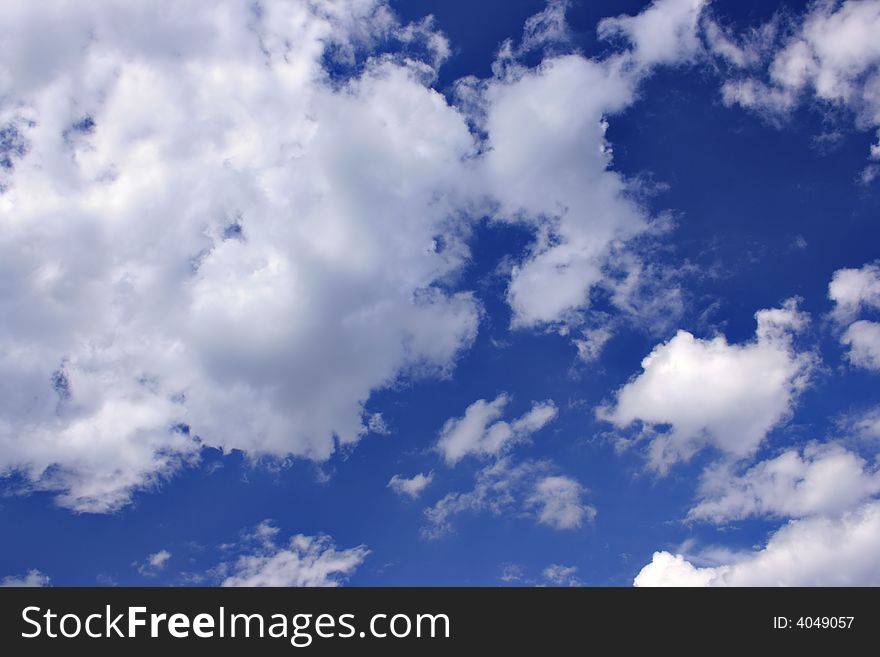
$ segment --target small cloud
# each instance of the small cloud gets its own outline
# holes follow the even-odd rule
[[[250,531],[244,534],[245,541],[250,541],[260,543],[266,545],[270,545],[274,543],[274,539],[281,530],[269,519],[265,519]]]
[[[530,441],[531,436],[557,417],[558,409],[552,400],[533,402],[531,409],[520,417],[509,422],[501,419],[511,398],[507,393],[501,393],[491,402],[481,399],[468,406],[463,416],[448,419],[442,429],[436,445],[437,451],[441,453],[448,465],[453,466],[469,455],[497,457],[508,451],[513,445]]]
[[[0,587],[6,588],[11,587],[18,587],[35,588],[48,586],[50,578],[39,570],[32,569],[22,576],[8,576],[0,581]]]
[[[142,576],[153,577],[165,568],[167,561],[171,558],[172,554],[168,551],[163,549],[155,553],[149,554],[146,558],[146,562],[142,564],[135,563],[138,571]]]
[[[513,583],[523,582],[525,578],[522,567],[517,564],[510,563],[502,565],[502,572],[500,576],[501,581],[512,584]]]
[[[368,420],[368,432],[381,435],[389,435],[391,431],[383,417],[382,413],[373,413]]]
[[[542,573],[544,580],[549,584],[553,586],[581,586],[582,583],[575,575],[579,569],[575,566],[568,566],[557,564],[551,564],[546,567]]]
[[[389,481],[387,486],[400,496],[407,496],[412,499],[418,498],[427,486],[433,481],[434,475],[433,471],[427,474],[419,473],[409,479],[396,474]]]
[[[551,462],[530,460],[516,464],[509,455],[477,472],[473,489],[466,492],[450,492],[423,512],[426,522],[421,531],[423,538],[430,540],[437,539],[452,531],[452,524],[455,517],[463,513],[489,513],[495,516],[510,515],[516,517],[531,517],[538,522],[560,530],[575,529],[596,516],[596,509],[583,503],[581,497],[585,491],[579,483],[568,477],[547,474],[556,467]]]
[[[584,489],[578,482],[569,477],[556,475],[544,477],[536,483],[532,494],[527,501],[528,507],[538,507],[538,521],[557,529],[575,529],[580,527],[585,520],[590,521],[594,519],[597,513],[595,508],[582,502]]]

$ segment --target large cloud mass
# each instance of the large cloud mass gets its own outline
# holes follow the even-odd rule
[[[442,56],[446,41],[423,25],[400,27],[381,3],[354,0],[305,3],[208,3],[176,10],[159,3],[56,3],[47,11],[25,2],[5,2],[0,12],[4,57],[0,75],[1,121],[24,145],[10,156],[0,199],[3,327],[0,336],[0,470],[19,469],[35,487],[61,491],[60,503],[82,511],[107,511],[126,503],[133,488],[145,486],[197,452],[196,432],[207,444],[262,454],[328,458],[337,443],[353,443],[363,434],[362,407],[371,390],[407,373],[444,372],[475,335],[479,310],[471,295],[444,292],[440,286],[466,256],[454,218],[460,177],[474,143],[464,119],[425,83],[433,71],[427,64],[400,56],[371,59],[349,80],[335,80],[330,73],[351,68],[373,40],[396,40],[400,48],[420,37],[433,56]]]
[[[521,47],[503,46],[491,78],[457,84],[460,108],[429,87],[450,46],[429,20],[402,26],[382,0],[337,0],[191,3],[59,2],[46,6],[15,0],[0,7],[0,222],[0,312],[0,473],[18,472],[25,488],[55,491],[59,503],[80,511],[110,512],[198,455],[201,444],[262,455],[327,459],[339,445],[354,444],[367,430],[362,416],[371,391],[405,377],[446,374],[477,332],[480,304],[454,284],[466,260],[469,221],[484,214],[532,227],[536,241],[512,275],[508,296],[518,326],[563,321],[588,304],[591,288],[608,283],[608,267],[651,222],[626,193],[626,181],[611,170],[604,117],[632,103],[638,83],[654,65],[692,56],[699,1],[659,0],[638,23],[620,17],[605,25],[603,35],[623,34],[633,46],[599,61],[576,55],[548,56],[533,70],[519,63],[524,51],[566,38],[560,2],[528,23]],[[638,257],[625,258],[628,290],[642,269]]]

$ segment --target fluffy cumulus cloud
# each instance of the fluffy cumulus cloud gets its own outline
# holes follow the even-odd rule
[[[222,577],[221,585],[227,587],[301,587],[310,586],[335,587],[347,580],[363,562],[369,554],[369,550],[363,545],[339,551],[327,535],[307,536],[300,534],[292,536],[286,544],[278,545],[275,539],[281,530],[265,520],[252,532],[245,535],[241,553],[234,562],[222,564],[215,569],[213,575]]]
[[[418,498],[426,488],[430,485],[434,477],[434,472],[429,472],[428,474],[420,473],[408,478],[395,474],[389,481],[387,486],[393,490],[396,494],[414,499]]]
[[[859,320],[850,325],[841,336],[841,343],[849,347],[847,358],[855,366],[871,370],[880,370],[880,323],[866,320]]]
[[[33,569],[21,576],[8,576],[0,580],[0,587],[19,587],[34,588],[48,586],[50,578],[39,570]]]
[[[833,317],[839,323],[846,323],[853,320],[862,309],[880,309],[880,266],[874,263],[870,263],[858,268],[846,268],[838,270],[832,275],[832,279],[829,285],[828,296],[834,303]]]
[[[551,400],[533,403],[532,409],[522,416],[509,422],[499,419],[510,401],[510,396],[502,392],[491,402],[481,399],[468,406],[463,417],[449,419],[444,425],[437,442],[436,448],[443,456],[447,464],[453,465],[468,455],[497,456],[510,449],[513,445],[527,441],[532,435],[554,419],[558,413],[558,409]]]
[[[842,269],[835,272],[829,285],[829,298],[835,303],[832,317],[841,329],[840,340],[842,344],[848,347],[847,358],[854,366],[872,370],[880,370],[880,322],[864,319],[855,319],[863,312],[875,312],[880,309],[880,267],[875,263],[869,263],[857,269],[853,268]]]
[[[701,500],[689,511],[688,518],[718,522],[734,521],[752,516],[793,517],[838,513],[853,507],[880,492],[880,473],[876,465],[870,465],[858,455],[836,444],[811,444],[800,450],[788,450],[776,457],[756,464],[741,475],[731,472],[732,466],[725,464],[710,468],[704,473],[700,493]]]
[[[697,566],[684,556],[663,551],[654,553],[652,561],[641,570],[633,582],[637,586],[880,586],[880,502],[872,501],[836,516],[821,516],[792,520],[773,534],[763,549],[750,553],[730,555],[728,563],[710,566]]]
[[[688,459],[703,447],[713,447],[736,460],[754,453],[769,431],[790,415],[798,395],[806,385],[815,360],[811,353],[797,351],[793,345],[793,334],[802,329],[809,319],[797,309],[796,301],[790,300],[781,308],[762,310],[756,313],[757,327],[755,339],[745,344],[730,344],[722,335],[703,340],[681,330],[669,341],[656,347],[642,362],[642,372],[619,390],[613,403],[598,409],[598,416],[622,429],[641,421],[650,437],[649,465],[663,474],[674,463]]]
[[[812,4],[808,12],[793,24],[780,27],[779,17],[739,39],[729,37],[715,25],[708,31],[710,48],[744,71],[736,74],[723,85],[724,100],[730,104],[737,104],[778,116],[787,113],[806,97],[811,96],[822,102],[849,108],[854,114],[858,125],[867,128],[880,128],[880,43],[876,36],[880,30],[880,2],[876,0],[821,0]],[[877,144],[870,149],[871,159],[880,159],[880,134]]]
[[[449,493],[424,511],[426,523],[422,530],[422,536],[430,539],[437,538],[451,531],[454,518],[461,513],[489,513],[493,515],[513,515],[532,518],[555,529],[575,529],[596,516],[596,509],[583,501],[584,490],[575,480],[554,473],[554,466],[550,462],[527,460],[516,464],[511,457],[504,457],[480,470],[476,476],[474,488],[470,491]]]
[[[451,47],[429,20],[401,25],[383,0],[216,2],[183,11],[159,2],[144,7],[117,0],[54,3],[50,9],[15,0],[0,7],[0,38],[5,46],[0,72],[0,274],[7,283],[0,296],[0,407],[0,473],[17,473],[25,488],[53,491],[61,505],[88,512],[111,512],[129,503],[134,490],[150,488],[197,458],[202,445],[242,450],[251,456],[329,458],[338,447],[355,444],[372,426],[363,408],[372,391],[404,378],[449,375],[458,354],[475,339],[480,308],[472,294],[454,287],[465,260],[469,218],[485,215],[531,227],[536,240],[511,275],[508,297],[518,326],[567,321],[588,306],[591,290],[643,270],[638,256],[621,257],[630,239],[650,231],[652,222],[628,194],[626,181],[612,170],[605,118],[633,103],[638,84],[654,66],[690,57],[699,1],[658,0],[641,19],[615,18],[600,30],[631,45],[598,61],[549,48],[565,40],[564,2],[555,2],[528,24],[519,50],[502,49],[490,79],[460,81],[456,107],[429,86]],[[544,61],[532,70],[519,63],[523,49],[544,48]],[[613,297],[628,308],[645,286],[628,286]]]
[[[658,0],[638,16],[619,16],[600,23],[599,37],[622,45],[622,50],[599,60],[564,52],[569,33],[563,17],[567,3],[553,0],[544,11],[528,21],[520,45],[505,41],[493,66],[494,76],[486,81],[466,77],[457,84],[459,102],[483,134],[475,193],[486,201],[485,212],[494,219],[526,226],[534,230],[535,240],[513,269],[506,297],[513,311],[512,326],[522,328],[559,324],[580,325],[593,294],[609,294],[617,308],[641,319],[650,311],[677,312],[678,298],[674,292],[662,296],[663,308],[645,309],[646,299],[660,300],[661,295],[646,293],[655,277],[643,275],[645,267],[631,240],[654,233],[663,223],[654,221],[634,199],[630,182],[612,169],[612,149],[605,137],[609,119],[635,102],[639,83],[657,66],[691,60],[697,42],[697,20],[703,3],[699,0]],[[523,53],[541,46],[546,56],[538,67],[528,68],[521,63]]]
[[[474,143],[464,119],[427,85],[434,63],[397,56],[361,58],[377,40],[396,43],[403,52],[414,41],[441,55],[445,41],[425,25],[400,26],[383,3],[366,0],[243,3],[221,2],[180,11],[159,2],[146,7],[108,0],[87,6],[61,2],[39,11],[27,2],[5,2],[0,12],[4,56],[0,74],[0,123],[23,143],[4,170],[0,267],[7,284],[0,295],[4,323],[0,333],[0,470],[19,470],[33,487],[59,491],[59,503],[81,511],[109,511],[128,503],[132,489],[149,486],[197,454],[200,443],[259,455],[294,455],[321,460],[364,435],[363,406],[371,391],[402,376],[445,373],[475,335],[479,308],[470,294],[444,291],[444,283],[466,257],[457,220],[461,179]],[[344,80],[330,73],[352,69]],[[31,52],[37,42],[53,47]]]

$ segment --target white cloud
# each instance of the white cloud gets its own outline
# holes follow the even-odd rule
[[[203,445],[260,456],[328,459],[338,446],[354,445],[371,427],[363,407],[371,392],[405,378],[447,375],[476,335],[480,307],[471,293],[446,291],[466,261],[469,215],[523,223],[535,229],[536,241],[512,275],[508,295],[517,327],[564,321],[588,305],[591,289],[607,282],[606,263],[652,225],[610,166],[605,117],[632,104],[638,84],[652,65],[690,54],[697,2],[657,1],[643,19],[614,18],[602,32],[624,32],[634,48],[596,61],[577,55],[549,56],[533,71],[513,59],[488,80],[463,82],[460,109],[428,86],[451,47],[429,20],[401,26],[384,0],[213,2],[183,14],[160,2],[141,8],[120,0],[38,7],[24,0],[10,0],[1,6],[0,125],[10,137],[9,166],[0,167],[0,275],[9,283],[0,295],[4,318],[0,342],[0,473],[19,472],[31,488],[56,492],[58,504],[80,511],[109,513],[129,503],[134,491],[153,487],[198,456]],[[524,41],[535,48],[564,38],[564,2],[555,2],[526,25]],[[468,127],[472,119],[485,131],[485,144]]]
[[[389,481],[387,486],[400,496],[407,496],[412,499],[418,498],[425,489],[433,481],[434,475],[432,471],[427,474],[419,473],[410,478],[406,478],[396,474]]]
[[[821,101],[850,108],[855,114],[859,126],[868,127],[880,125],[880,41],[875,37],[880,30],[880,3],[876,0],[848,0],[844,2],[816,1],[772,55],[765,75],[758,74],[756,57],[739,62],[735,51],[723,45],[714,47],[715,51],[742,66],[748,65],[755,75],[730,80],[724,84],[723,93],[725,101],[777,115],[789,112],[809,93]],[[714,43],[709,29],[709,42]]]
[[[505,457],[480,470],[476,476],[474,488],[470,491],[449,493],[432,506],[424,509],[426,524],[422,529],[422,536],[429,539],[438,538],[451,531],[453,518],[462,513],[490,513],[494,515],[512,514],[533,518],[556,529],[573,529],[579,527],[583,521],[592,519],[596,513],[595,509],[580,500],[584,489],[571,478],[551,475],[553,467],[550,462],[529,460],[515,464],[510,457]]]
[[[373,413],[369,419],[367,427],[370,432],[379,435],[389,435],[391,431],[386,422],[382,414],[383,413]]]
[[[532,435],[554,419],[559,412],[553,401],[534,402],[531,410],[519,418],[510,422],[499,420],[510,400],[509,394],[501,393],[491,402],[481,399],[471,404],[466,410],[464,416],[447,420],[441,431],[436,447],[449,465],[454,465],[467,455],[497,456],[505,452],[513,445],[527,441]]]
[[[168,560],[172,556],[170,552],[166,550],[162,550],[157,553],[151,554],[146,558],[150,566],[157,569],[163,568]]]
[[[556,586],[580,586],[581,582],[576,576],[578,569],[576,566],[567,566],[559,564],[551,564],[544,569],[542,573],[543,578],[550,584]]]
[[[835,272],[829,285],[829,297],[835,305],[831,316],[840,327],[849,324],[842,332],[840,338],[841,343],[849,347],[847,358],[853,365],[867,369],[880,370],[880,323],[862,319],[854,321],[861,311],[880,309],[880,267],[873,262],[858,269],[846,268]]]
[[[578,356],[584,363],[591,363],[596,361],[600,356],[603,349],[612,336],[612,331],[607,327],[600,327],[596,328],[583,330],[583,339],[577,339],[573,340],[578,352]]]
[[[513,269],[507,297],[514,314],[513,326],[526,327],[561,321],[589,302],[589,291],[604,280],[603,266],[616,242],[626,240],[648,229],[647,221],[636,204],[625,196],[625,181],[616,173],[607,170],[612,157],[604,139],[604,115],[624,108],[633,98],[635,81],[612,70],[611,65],[569,55],[546,60],[538,69],[491,81],[482,92],[485,109],[484,129],[489,133],[483,171],[488,192],[499,201],[494,214],[498,219],[532,225],[537,236],[526,259]],[[539,99],[554,98],[552,106]]]
[[[674,555],[667,552],[655,552],[652,561],[641,570],[633,583],[638,586],[880,586],[880,501],[872,501],[836,517],[822,516],[793,520],[773,534],[764,548],[754,552],[735,555],[730,563],[706,567],[696,566],[681,555]]]
[[[864,320],[858,320],[849,326],[841,336],[841,343],[850,347],[847,358],[853,365],[867,369],[880,370],[880,323]]]
[[[32,569],[22,576],[8,576],[0,580],[0,587],[23,587],[32,588],[48,586],[50,578],[39,570]]]
[[[584,504],[582,500],[584,489],[579,483],[570,477],[557,475],[542,478],[535,485],[534,490],[527,500],[527,506],[538,508],[538,521],[557,529],[571,529],[580,528],[583,522],[593,520],[597,514],[594,507]]]
[[[880,438],[880,405],[863,412],[852,414],[844,418],[842,425],[848,430],[858,437],[872,439]]]
[[[641,587],[704,587],[709,585],[712,580],[713,570],[706,568],[701,569],[695,567],[681,555],[663,551],[654,553],[650,564],[644,567],[634,580],[634,586]]]
[[[742,519],[753,516],[791,517],[839,513],[856,505],[880,492],[880,471],[856,454],[836,444],[812,444],[806,446],[801,450],[788,450],[776,457],[756,464],[738,477],[728,463],[709,468],[704,472],[700,488],[700,501],[688,514],[689,519],[708,520],[718,523]]]
[[[599,33],[601,37],[608,38],[617,34],[623,35],[634,45],[634,59],[640,66],[648,66],[658,64],[673,64],[693,58],[700,50],[700,42],[697,36],[697,31],[700,15],[707,0],[655,0],[649,7],[636,16],[621,16],[602,20],[599,25]]]
[[[168,561],[172,556],[171,552],[164,549],[148,555],[144,564],[136,564],[138,572],[142,575],[147,576],[154,576],[164,569]]]
[[[702,0],[659,0],[638,16],[620,16],[599,23],[600,39],[622,34],[632,47],[602,59],[589,59],[576,54],[547,55],[539,67],[528,69],[519,60],[522,49],[532,47],[531,42],[564,41],[562,15],[567,3],[553,2],[538,17],[540,40],[527,28],[521,48],[505,43],[493,68],[496,77],[487,81],[468,79],[459,84],[460,105],[468,107],[475,122],[487,133],[478,172],[481,192],[490,200],[488,213],[497,220],[522,224],[532,228],[536,237],[527,254],[512,271],[506,298],[513,311],[512,326],[518,329],[559,323],[580,324],[594,290],[612,287],[619,273],[612,270],[623,264],[623,276],[642,265],[632,238],[651,233],[657,224],[633,198],[630,182],[611,169],[612,149],[605,137],[609,118],[635,102],[638,85],[655,66],[690,59],[698,45],[697,26]],[[615,294],[613,302],[626,310],[627,294]]]
[[[514,563],[502,564],[500,579],[504,583],[520,586],[535,586],[578,587],[584,584],[577,576],[578,567],[559,564],[551,564],[545,567],[537,577],[528,576],[521,565]]]
[[[264,519],[251,530],[244,533],[243,537],[245,541],[250,541],[265,545],[272,545],[280,532],[280,528],[274,525],[272,519]]]
[[[379,0],[216,2],[182,13],[161,2],[143,7],[109,0],[88,4],[58,3],[38,9],[26,1],[3,2],[0,17],[4,56],[0,69],[0,126],[13,125],[24,146],[2,173],[0,273],[7,282],[0,299],[4,320],[0,339],[0,472],[21,471],[32,488],[56,491],[59,504],[81,511],[110,512],[128,503],[133,490],[151,487],[197,456],[201,445],[244,450],[251,456],[298,456],[321,461],[365,435],[364,403],[372,391],[401,378],[446,374],[477,332],[478,308],[472,295],[440,290],[467,257],[460,220],[474,140],[464,117],[426,84],[449,48],[427,23],[402,27]],[[388,41],[430,52],[428,64],[398,56],[382,57],[375,44]],[[347,81],[331,80],[323,60],[325,54],[354,75]],[[358,65],[360,51],[378,55]]]
[[[743,68],[760,64],[761,58],[767,54],[773,46],[779,31],[779,20],[777,15],[763,25],[749,29],[743,34],[734,34],[716,21],[708,12],[704,12],[701,23],[707,47],[709,52],[722,58],[732,65],[738,68]]]
[[[763,310],[756,313],[757,327],[755,340],[742,345],[730,344],[720,335],[710,339],[701,339],[681,330],[669,341],[656,347],[642,362],[642,372],[618,391],[614,403],[597,410],[598,416],[622,429],[638,421],[646,424],[652,436],[649,448],[649,465],[663,474],[676,462],[687,460],[700,449],[711,446],[737,459],[752,455],[770,430],[788,417],[799,394],[805,387],[814,362],[813,354],[796,352],[792,344],[792,334],[802,328],[809,319],[797,309],[795,300],[789,300],[783,308]],[[668,431],[662,431],[662,425],[668,425]]]
[[[847,323],[853,320],[862,309],[880,309],[880,266],[871,262],[858,269],[852,268],[846,268],[835,271],[829,286],[828,296],[834,303],[833,317],[839,323]]]
[[[524,573],[522,567],[517,564],[504,564],[502,567],[502,573],[500,577],[500,580],[507,583],[515,583],[524,581]]]
[[[300,534],[292,536],[286,545],[276,545],[274,539],[280,531],[268,521],[264,521],[252,532],[245,535],[245,544],[239,547],[244,551],[234,562],[221,564],[214,572],[222,577],[221,585],[225,587],[295,587],[314,586],[329,587],[338,586],[349,578],[371,552],[364,545],[338,551],[330,537],[325,535],[307,536]]]
[[[859,175],[859,181],[864,185],[868,185],[880,175],[880,166],[874,164],[870,164],[863,169]],[[874,148],[872,145],[872,153]]]
[[[524,26],[520,49],[524,52],[550,46],[567,43],[571,37],[570,30],[566,20],[566,12],[570,4],[570,0],[548,0],[544,10],[527,19]]]

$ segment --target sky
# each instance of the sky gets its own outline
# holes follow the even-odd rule
[[[341,0],[42,3],[10,0],[0,9],[0,584],[107,586],[625,586],[880,585],[880,252],[880,0],[767,3],[726,0],[585,1]]]

